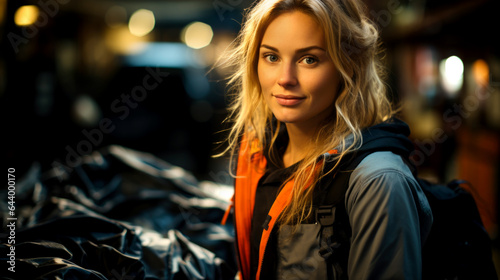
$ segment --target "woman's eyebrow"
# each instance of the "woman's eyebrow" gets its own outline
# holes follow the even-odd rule
[[[268,45],[263,44],[262,43],[261,48],[266,48],[275,52],[279,52],[277,48],[272,47]]]
[[[316,49],[321,51],[326,52],[326,50],[318,46],[310,46],[308,47],[307,47],[299,49],[296,50],[296,53],[302,53],[307,52],[311,50]],[[265,48],[273,51],[279,53],[279,50],[276,48],[262,43],[261,48]]]

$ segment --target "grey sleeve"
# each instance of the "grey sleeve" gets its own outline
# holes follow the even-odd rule
[[[348,264],[348,278],[357,280],[368,279],[421,279],[421,248],[422,240],[426,238],[421,233],[422,213],[422,208],[428,207],[424,194],[416,181],[399,157],[389,152],[379,152],[366,157],[351,175],[350,184],[346,194],[346,208],[352,229],[351,247]]]

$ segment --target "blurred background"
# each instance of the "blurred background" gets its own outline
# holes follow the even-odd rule
[[[216,143],[224,138],[222,121],[225,117],[227,105],[225,75],[220,69],[209,71],[215,60],[235,37],[240,28],[243,11],[252,4],[247,0],[116,0],[58,0],[16,1],[0,0],[0,109],[2,113],[2,148],[6,154],[6,165],[20,171],[28,169],[33,162],[39,162],[45,171],[53,167],[72,168],[81,161],[81,157],[107,145],[116,144],[150,153],[192,172],[199,178],[230,184],[226,158],[212,159],[212,155],[221,150]],[[500,135],[500,46],[498,36],[500,1],[474,0],[365,0],[370,16],[379,27],[385,52],[383,58],[388,70],[387,79],[392,99],[401,104],[401,117],[410,124],[416,151],[413,156],[421,175],[432,180],[443,181],[458,178],[469,180],[475,187],[482,217],[488,231],[495,240],[497,235]]]

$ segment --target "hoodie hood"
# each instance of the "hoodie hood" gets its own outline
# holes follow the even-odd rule
[[[395,118],[392,118],[381,123],[362,130],[362,142],[360,147],[352,152],[348,153],[349,157],[353,157],[358,154],[369,153],[379,151],[390,151],[401,156],[405,159],[409,159],[410,153],[414,150],[414,145],[408,137],[410,134],[410,128],[406,123],[399,119]],[[353,139],[352,134],[347,140],[347,145],[352,144]],[[326,159],[335,157],[335,155],[325,154]],[[336,150],[341,154],[342,148],[337,146]]]

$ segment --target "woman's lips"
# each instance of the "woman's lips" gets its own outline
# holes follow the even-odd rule
[[[290,95],[273,95],[275,98],[278,104],[282,105],[283,106],[294,106],[302,102],[305,98],[306,97],[302,97]]]

